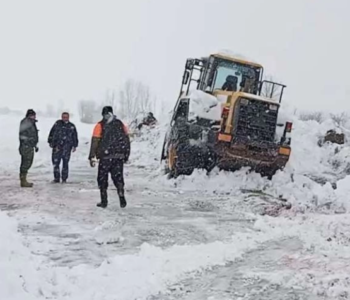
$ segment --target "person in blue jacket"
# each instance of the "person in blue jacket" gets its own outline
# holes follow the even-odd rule
[[[69,173],[69,163],[72,152],[75,152],[79,142],[76,128],[74,124],[69,121],[70,117],[69,113],[65,112],[61,115],[61,120],[56,121],[51,130],[49,134],[48,141],[49,144],[52,149],[52,161],[54,168],[54,183],[59,183],[62,178],[62,183],[66,183]],[[60,171],[60,167],[61,161],[63,162],[62,173]]]

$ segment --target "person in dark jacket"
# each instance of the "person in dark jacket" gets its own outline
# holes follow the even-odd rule
[[[154,116],[152,112],[149,112],[147,115],[138,126],[138,130],[142,130],[141,129],[144,125],[147,126],[152,126],[157,124],[157,120]]]
[[[124,192],[124,174],[123,176],[124,163],[128,161],[130,153],[130,141],[126,127],[113,113],[113,109],[109,106],[105,106],[102,111],[103,118],[95,127],[93,133],[89,158],[91,167],[94,167],[95,163],[94,158],[99,159],[98,174],[97,180],[100,191],[101,202],[96,205],[99,207],[106,208],[108,204],[108,197],[107,193],[108,185],[108,177],[110,172],[111,174],[112,180],[117,189],[121,207],[124,208],[127,204]]]
[[[25,118],[20,122],[19,135],[19,140],[20,144],[19,148],[19,152],[21,156],[20,175],[20,186],[29,188],[33,187],[33,183],[27,182],[27,174],[33,163],[34,157],[34,151],[38,153],[39,149],[37,146],[39,140],[38,137],[38,132],[36,124],[37,120],[36,119],[36,115],[35,110],[29,109],[26,114]]]
[[[48,141],[49,144],[52,149],[52,161],[54,168],[54,183],[59,183],[62,178],[62,183],[66,183],[69,173],[69,163],[72,152],[75,152],[78,145],[78,136],[76,128],[74,124],[70,122],[69,117],[70,119],[69,113],[65,112],[61,115],[61,120],[58,120],[53,126],[49,134]],[[63,162],[62,173],[60,171],[60,167],[61,161]]]
[[[232,75],[228,75],[226,78],[226,80],[222,87],[222,90],[225,91],[237,91],[238,78],[237,77]]]

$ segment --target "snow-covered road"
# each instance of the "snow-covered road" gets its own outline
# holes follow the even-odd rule
[[[190,177],[168,181],[159,172],[159,146],[162,136],[160,131],[151,134],[147,139],[139,138],[134,141],[131,162],[126,167],[127,209],[120,209],[115,189],[110,186],[110,206],[105,210],[95,208],[100,196],[96,185],[96,169],[90,168],[86,159],[91,126],[79,124],[81,144],[71,163],[70,183],[66,185],[51,185],[52,173],[50,161],[50,150],[45,143],[46,133],[54,120],[42,120],[40,150],[29,178],[36,184],[33,189],[20,189],[18,181],[17,126],[18,120],[12,117],[0,120],[0,126],[11,124],[0,149],[2,155],[0,181],[0,224],[1,228],[0,265],[4,270],[0,276],[0,299],[70,299],[74,300],[197,299],[219,300],[238,299],[350,299],[349,259],[350,253],[350,218],[343,200],[346,193],[346,181],[340,184],[341,188],[335,191],[330,186],[320,186],[297,172],[292,180],[289,171],[279,175],[270,182],[255,174],[246,174],[244,170],[233,174],[213,174],[209,179],[200,171]],[[293,208],[287,211],[276,198],[280,195],[293,203]],[[13,277],[3,278],[5,273]]]

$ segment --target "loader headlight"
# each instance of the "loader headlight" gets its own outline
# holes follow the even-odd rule
[[[289,148],[284,147],[280,147],[279,150],[279,154],[281,155],[290,156],[291,152],[291,149]]]
[[[285,129],[286,132],[290,133],[292,130],[292,122],[286,122]]]

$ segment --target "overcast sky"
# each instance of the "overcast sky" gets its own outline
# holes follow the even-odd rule
[[[350,9],[349,0],[187,0],[55,0],[0,0],[0,105],[23,109],[29,108],[45,109],[46,103],[62,99],[69,108],[74,109],[79,99],[102,97],[107,88],[116,88],[129,78],[139,79],[149,85],[158,97],[172,104],[176,101],[186,58],[203,56],[221,49],[227,49],[251,58],[265,66],[265,71],[287,84],[285,101],[302,109],[350,110],[350,90],[349,79],[350,59],[350,20],[348,16]]]

